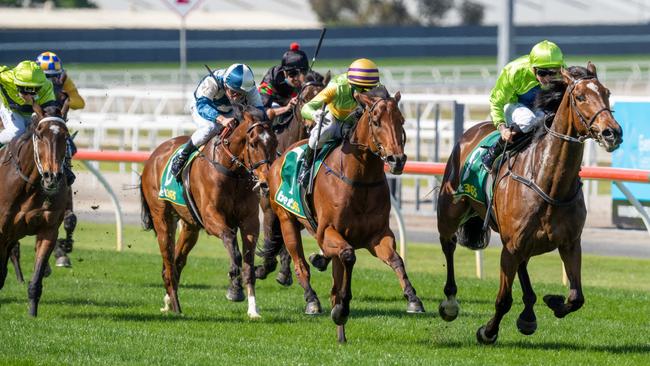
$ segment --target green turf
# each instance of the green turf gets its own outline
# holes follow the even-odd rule
[[[115,253],[113,226],[82,223],[78,226],[72,269],[54,269],[54,274],[46,280],[38,318],[32,319],[27,314],[26,286],[17,284],[12,271],[0,296],[0,364],[23,365],[39,364],[110,365],[126,364],[207,365],[245,364],[252,365],[374,365],[378,364],[455,365],[548,365],[569,363],[579,365],[644,365],[650,360],[649,316],[650,312],[650,260],[584,256],[583,274],[586,303],[583,309],[563,319],[556,319],[540,300],[545,293],[567,293],[560,281],[560,263],[556,253],[535,258],[530,265],[531,277],[540,301],[536,307],[539,327],[536,334],[527,337],[516,332],[515,321],[521,309],[521,291],[516,283],[513,308],[504,320],[496,346],[479,346],[473,333],[492,316],[494,297],[497,291],[497,250],[487,250],[485,262],[487,280],[474,279],[473,252],[460,248],[457,253],[457,269],[461,314],[456,321],[447,324],[437,315],[437,306],[442,297],[444,263],[438,245],[410,245],[408,256],[409,275],[428,312],[423,315],[407,315],[399,286],[391,270],[364,252],[359,252],[354,273],[352,311],[347,327],[348,343],[342,347],[335,342],[335,328],[328,315],[329,273],[313,273],[313,284],[324,307],[325,315],[310,317],[302,314],[304,304],[301,287],[281,288],[272,278],[258,282],[257,297],[262,319],[254,322],[247,319],[245,303],[230,303],[225,299],[227,263],[225,251],[217,240],[203,236],[191,256],[183,275],[180,296],[184,316],[162,315],[159,310],[162,304],[161,260],[152,234],[131,226],[125,228],[125,252]],[[23,266],[29,273],[33,258],[31,240],[23,240]],[[311,241],[306,251],[315,249]]]

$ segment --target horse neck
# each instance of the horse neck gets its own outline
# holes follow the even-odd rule
[[[236,167],[229,154],[224,149],[228,149],[234,156],[243,161],[244,160],[240,156],[245,146],[246,140],[246,132],[248,125],[246,122],[246,125],[241,124],[237,126],[231,134],[220,140],[218,135],[212,138],[209,146],[205,146],[209,149],[210,158],[221,165],[227,167],[227,168]],[[228,142],[227,146],[223,144],[226,139]]]
[[[350,140],[353,140],[357,143],[346,142],[341,151],[354,158],[352,159],[347,159],[343,165],[342,170],[346,176],[354,180],[369,182],[379,180],[385,176],[384,169],[384,163],[382,159],[369,150],[372,140],[368,118],[368,112],[366,111],[359,120]]]
[[[552,197],[560,199],[570,197],[575,193],[584,150],[584,144],[567,141],[546,133],[545,137],[539,142],[536,151],[541,151],[541,156],[532,156],[538,163],[537,183]],[[576,130],[574,126],[576,117],[572,110],[570,102],[570,93],[566,92],[564,96],[550,129],[560,134],[577,137]]]

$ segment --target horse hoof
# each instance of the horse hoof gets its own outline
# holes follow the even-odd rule
[[[407,304],[407,308],[406,312],[409,313],[424,313],[425,311],[422,302],[418,299],[415,301],[410,302]]]
[[[30,300],[30,305],[28,313],[31,317],[37,317],[37,312],[38,304],[36,301]]]
[[[543,300],[548,307],[553,310],[554,314],[557,318],[562,318],[566,315],[563,311],[564,307],[565,297],[561,295],[544,295]]]
[[[281,285],[285,287],[288,287],[292,285],[293,281],[292,275],[290,273],[286,274],[282,272],[279,272],[276,278],[276,281]]]
[[[332,308],[331,313],[331,317],[333,321],[337,326],[341,326],[346,324],[348,317],[347,315],[343,315],[343,307],[341,304],[337,304]]]
[[[322,272],[326,270],[330,261],[331,260],[327,258],[320,254],[314,253],[309,256],[309,261],[318,271]]]
[[[522,334],[527,335],[531,335],[535,332],[537,328],[537,324],[536,320],[531,321],[527,321],[519,317],[517,320],[516,324],[518,329]]]
[[[440,303],[439,308],[439,314],[444,321],[450,322],[456,319],[459,313],[459,307],[458,302],[454,299],[453,301],[445,300]]]
[[[347,340],[345,334],[345,329],[344,325],[338,325],[337,328],[337,334],[338,342],[341,344],[343,344],[347,342]]]
[[[57,258],[55,263],[56,267],[60,267],[71,268],[72,266],[71,262],[69,258],[69,257],[64,255],[64,256],[59,257]]]
[[[493,344],[497,341],[498,333],[496,334],[492,337],[487,337],[485,333],[485,330],[486,326],[484,325],[477,330],[476,334],[477,340],[480,344],[489,345]]]
[[[257,309],[250,310],[250,308],[247,313],[248,316],[250,320],[256,320],[261,319],[261,315],[259,313]]]
[[[322,309],[319,300],[314,300],[316,301],[308,302],[305,309],[305,314],[310,315],[318,315],[322,313]]]
[[[229,301],[236,302],[241,302],[245,300],[245,297],[242,288],[234,288],[230,287],[227,291],[226,293],[226,297]]]

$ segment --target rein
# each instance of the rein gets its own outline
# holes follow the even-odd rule
[[[270,163],[269,159],[264,159],[247,166],[244,161],[243,161],[230,150],[230,142],[227,137],[231,132],[228,128],[225,128],[221,135],[219,143],[213,145],[213,157],[217,155],[216,151],[220,146],[229,158],[230,163],[237,166],[236,171],[239,167],[243,168],[247,175],[252,181],[257,182],[259,180],[254,171],[262,165]],[[206,157],[207,160],[220,172],[229,177],[238,178],[244,178],[233,171],[215,160],[210,159]],[[264,126],[264,122],[256,122],[247,128],[246,135],[256,127]],[[250,154],[250,148],[247,143],[245,146],[246,154],[248,159],[243,159],[246,160],[251,161]]]
[[[32,133],[32,137],[34,153],[34,157],[36,165],[40,175],[42,176],[44,172],[41,161],[39,152],[37,147],[38,141],[35,133]],[[65,125],[65,120],[58,117],[52,116],[43,118],[38,122],[37,126],[44,122],[59,122]],[[65,154],[60,162],[59,167],[59,171],[56,173],[61,173],[63,168],[63,163],[65,158]]]

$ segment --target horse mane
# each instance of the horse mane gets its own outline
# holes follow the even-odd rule
[[[324,76],[321,74],[313,70],[308,72],[305,76],[305,82],[311,82],[318,83],[322,84],[324,80]]]
[[[562,80],[555,81],[550,83],[550,87],[541,91],[536,96],[534,104],[535,109],[540,109],[547,113],[555,113],[559,107],[567,88],[567,84]],[[571,66],[566,69],[574,79],[580,79],[597,77],[586,68],[581,66]]]

